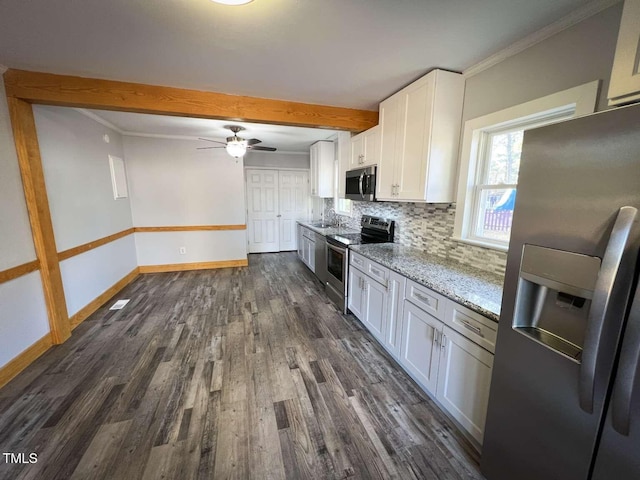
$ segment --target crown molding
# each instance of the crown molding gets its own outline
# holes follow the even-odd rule
[[[485,59],[466,69],[462,73],[467,78],[471,77],[547,39],[616,4],[623,0],[594,0],[575,10],[569,14],[555,22],[517,41],[504,49],[499,51]]]
[[[82,108],[73,108],[74,110],[104,126],[113,130],[124,136],[125,132],[107,120],[92,112],[86,109]]]
[[[198,141],[202,141],[202,137],[183,135],[155,134],[130,131],[123,130],[93,112],[83,108],[74,108],[74,110],[99,123],[100,124],[117,132],[124,136],[161,139],[181,140]],[[278,154],[287,155],[309,155],[309,151],[277,151]],[[216,141],[223,141],[227,139],[226,138],[216,139]],[[271,152],[259,151],[262,153],[270,154],[275,152]],[[258,152],[250,152],[254,154]]]

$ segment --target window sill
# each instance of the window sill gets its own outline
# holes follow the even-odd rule
[[[483,241],[479,240],[462,238],[453,236],[453,240],[457,241],[457,242],[490,249],[503,252],[508,252],[508,245],[502,245]]]

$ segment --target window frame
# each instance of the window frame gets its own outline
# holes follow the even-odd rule
[[[503,251],[508,251],[508,242],[476,235],[480,209],[481,190],[492,186],[483,183],[489,163],[487,156],[489,152],[488,139],[493,134],[522,129],[526,130],[592,113],[595,109],[600,81],[598,80],[569,89],[496,112],[469,120],[465,122],[460,159],[460,171],[458,185],[457,204],[453,239],[460,242]],[[517,188],[517,184],[494,185],[494,188]]]

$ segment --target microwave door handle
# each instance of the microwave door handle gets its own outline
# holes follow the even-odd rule
[[[631,285],[634,272],[630,265],[635,265],[635,260],[625,259],[625,251],[632,240],[631,235],[637,214],[637,209],[630,206],[620,208],[605,251],[595,287],[590,311],[588,317],[579,375],[579,402],[581,409],[588,413],[593,413],[595,385],[602,341],[605,331],[605,321],[612,309],[620,308],[620,302],[613,298],[614,288],[618,282]],[[625,306],[623,301],[621,312],[623,315]]]
[[[359,192],[362,198],[364,199],[363,182],[365,174],[363,171],[359,177]]]
[[[627,322],[613,392],[611,410],[612,426],[620,435],[628,436],[630,429],[630,414],[633,398],[633,394],[640,376],[640,284],[638,284],[633,302]]]

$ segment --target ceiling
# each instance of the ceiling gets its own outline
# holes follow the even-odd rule
[[[149,136],[157,136],[175,138],[191,138],[195,139],[200,137],[222,141],[232,135],[231,131],[223,127],[227,125],[238,125],[247,129],[237,134],[243,139],[257,138],[262,141],[261,146],[277,147],[279,153],[308,153],[310,145],[319,140],[324,140],[336,134],[336,130],[296,127],[209,119],[180,117],[97,110],[81,110],[107,126],[114,128],[123,134]],[[214,145],[203,141],[201,146]]]
[[[215,4],[208,0],[0,0],[0,63],[13,68],[213,91],[233,94],[375,110],[378,102],[435,67],[462,71],[522,38],[555,21],[589,2],[581,0],[255,0],[248,5],[232,7]]]

